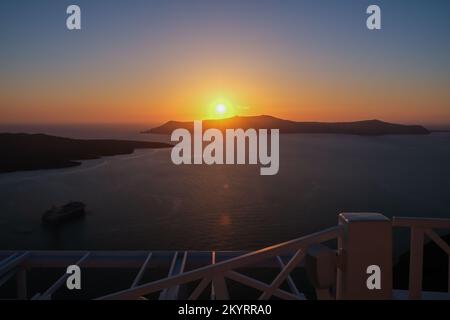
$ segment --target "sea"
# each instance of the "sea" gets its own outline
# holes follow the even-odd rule
[[[387,216],[428,217],[450,218],[450,133],[434,133],[430,135],[363,136],[319,134],[288,134],[280,136],[280,170],[276,176],[260,176],[260,165],[174,165],[171,161],[169,149],[142,149],[128,155],[120,155],[82,162],[81,166],[64,169],[31,171],[0,174],[0,250],[253,250],[297,238],[337,224],[339,212],[378,212]],[[23,126],[0,127],[0,132],[37,132],[75,138],[105,138],[153,141],[170,141],[170,136],[139,133],[149,128],[141,125],[75,126]],[[87,206],[86,218],[56,228],[49,228],[41,223],[42,214],[53,205],[61,205],[71,201],[83,201]]]

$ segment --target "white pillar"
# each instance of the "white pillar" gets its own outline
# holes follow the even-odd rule
[[[337,299],[392,299],[392,225],[390,220],[382,214],[374,213],[341,213],[339,216],[339,225],[343,226],[344,230],[342,237],[338,240],[339,266],[337,278]],[[379,267],[380,272],[374,271]],[[377,286],[378,279],[380,280]]]

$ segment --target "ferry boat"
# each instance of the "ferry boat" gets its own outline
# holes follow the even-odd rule
[[[51,225],[59,224],[65,222],[83,217],[85,214],[85,209],[86,205],[81,202],[70,202],[62,206],[54,206],[43,214],[42,219],[43,223],[48,224],[53,224]]]

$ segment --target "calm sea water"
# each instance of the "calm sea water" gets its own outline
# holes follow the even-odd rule
[[[366,137],[339,135],[282,135],[280,149],[280,173],[276,176],[259,176],[259,166],[176,166],[171,163],[169,150],[139,150],[133,154],[86,161],[78,168],[0,174],[0,249],[136,249],[165,250],[254,249],[292,239],[336,224],[338,213],[345,211],[375,211],[390,216],[417,216],[450,217],[450,134],[441,133],[428,136],[400,136]],[[85,202],[89,208],[86,218],[54,231],[41,225],[41,214],[54,204],[63,204],[72,200]],[[138,130],[128,128],[115,134],[92,131],[91,136],[166,141],[166,136],[141,135],[135,134]],[[65,136],[78,136],[69,130]]]

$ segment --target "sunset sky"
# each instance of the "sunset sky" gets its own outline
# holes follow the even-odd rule
[[[341,0],[257,0],[223,1],[165,0],[109,1],[95,0],[47,1],[1,0],[0,5],[0,123],[138,123],[173,120],[191,120],[211,117],[217,104],[226,104],[229,114],[246,115],[266,114],[296,120],[339,121],[376,118],[401,123],[450,124],[450,0],[401,0],[389,1]],[[376,3],[382,7],[382,31],[368,31],[365,24],[367,5]],[[70,4],[79,4],[82,10],[82,31],[67,31],[65,9]]]

